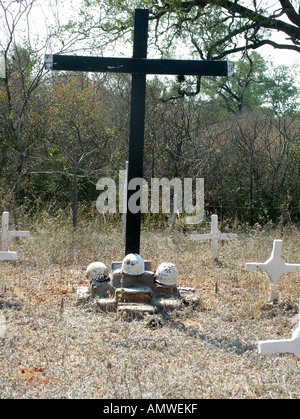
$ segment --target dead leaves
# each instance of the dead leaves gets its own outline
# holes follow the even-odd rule
[[[18,373],[28,384],[30,386],[46,385],[50,383],[50,382],[53,383],[62,384],[62,381],[51,377],[47,377],[45,369],[41,367],[20,367],[18,371]]]

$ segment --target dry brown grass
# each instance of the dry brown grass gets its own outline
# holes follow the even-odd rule
[[[42,223],[35,223],[31,238],[14,241],[11,248],[19,252],[19,260],[14,263],[2,262],[0,266],[0,315],[6,318],[7,329],[5,339],[0,339],[0,398],[153,398],[164,399],[189,398],[299,398],[300,361],[293,355],[258,355],[257,340],[289,338],[296,325],[300,292],[300,274],[286,274],[281,283],[281,295],[279,305],[266,310],[269,283],[266,274],[244,272],[244,264],[248,261],[264,261],[270,256],[273,238],[281,238],[279,231],[257,229],[247,233],[240,233],[238,241],[227,242],[222,249],[219,265],[212,261],[209,242],[192,242],[188,236],[178,232],[143,232],[141,253],[145,259],[151,259],[154,268],[162,261],[176,262],[180,273],[180,284],[197,288],[201,296],[202,308],[187,307],[181,311],[130,322],[117,318],[115,314],[96,313],[87,306],[76,306],[76,287],[85,284],[85,269],[91,261],[100,260],[109,265],[114,260],[122,260],[124,249],[121,230],[101,232],[99,221],[79,226],[75,234],[64,220],[49,220],[45,218]],[[289,263],[298,263],[300,235],[298,228],[290,227],[284,234],[283,256]]]

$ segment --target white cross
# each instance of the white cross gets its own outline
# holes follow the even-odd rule
[[[18,254],[16,252],[0,251],[0,261],[8,261],[17,260],[18,258]]]
[[[4,339],[5,338],[6,330],[6,320],[4,316],[0,315],[0,339]]]
[[[285,340],[276,340],[258,341],[258,350],[260,354],[288,353],[292,353],[296,355],[300,360],[300,312],[299,315],[299,325],[293,333],[291,339]],[[299,302],[299,309],[300,307],[300,300]]]
[[[7,250],[8,248],[9,242],[15,237],[26,237],[30,236],[30,232],[28,231],[9,231],[9,212],[3,212],[2,217],[2,231],[0,231],[2,248],[3,249]]]
[[[230,234],[221,233],[219,229],[218,228],[218,216],[216,215],[212,215],[211,218],[211,233],[205,234],[192,235],[191,238],[196,241],[199,240],[211,240],[212,244],[213,259],[218,260],[219,252],[219,241],[222,240],[233,240],[237,239],[237,234]]]
[[[5,79],[6,75],[5,60],[4,54],[2,53],[1,52],[0,59],[0,79]]]
[[[284,261],[281,256],[282,252],[282,240],[273,240],[273,249],[270,258],[266,262],[262,263],[256,263],[258,262],[250,263],[246,263],[245,268],[248,271],[257,271],[266,272],[270,278],[271,284],[270,301],[278,300],[279,292],[279,283],[280,279],[285,273],[290,272],[300,272],[300,264],[289,264]]]

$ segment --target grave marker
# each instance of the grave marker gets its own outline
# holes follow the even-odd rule
[[[5,339],[6,333],[6,320],[4,316],[2,315],[0,315],[0,339]]]
[[[9,245],[9,242],[15,237],[26,237],[30,236],[30,232],[28,231],[9,231],[9,212],[3,212],[2,217],[2,231],[0,231],[2,250],[7,250]]]
[[[0,56],[0,79],[5,79],[6,77],[6,73],[5,58],[4,53],[1,53]]]
[[[18,254],[16,252],[0,251],[0,261],[13,261],[18,259]]]
[[[279,295],[279,285],[280,279],[284,274],[289,272],[294,273],[300,272],[300,264],[289,264],[284,261],[281,256],[282,252],[282,240],[274,240],[272,252],[270,258],[266,262],[262,263],[254,262],[250,263],[246,263],[245,268],[248,271],[257,271],[266,272],[270,278],[271,284],[271,289],[269,298],[272,302],[278,299]]]
[[[147,59],[149,9],[137,9],[135,12],[133,58],[82,57],[78,56],[46,55],[45,60],[45,67],[49,70],[125,73],[132,75],[131,107],[129,153],[128,183],[137,178],[143,178],[144,129],[145,119],[146,79],[147,74],[168,75],[223,76],[233,76],[234,63],[222,61],[165,60],[155,59]],[[128,190],[127,197],[126,236],[125,254],[133,253],[140,254],[141,211],[132,214],[127,206],[131,197],[136,191]]]
[[[218,216],[216,215],[212,215],[211,218],[211,233],[194,235],[191,236],[192,240],[198,241],[199,240],[211,240],[212,250],[214,260],[218,260],[219,254],[219,248],[220,250],[219,241],[222,240],[234,240],[238,238],[237,234],[235,234],[227,233],[229,234],[221,233],[218,227]]]
[[[287,353],[292,353],[296,355],[300,360],[300,300],[299,303],[299,325],[293,333],[291,339],[285,340],[276,340],[258,341],[258,350],[260,354],[264,354]]]

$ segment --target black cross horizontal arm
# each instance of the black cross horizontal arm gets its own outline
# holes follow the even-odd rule
[[[83,56],[55,55],[46,55],[45,63],[45,67],[50,70],[56,70],[92,72],[105,72],[118,73],[164,75],[216,76],[229,76],[233,75],[233,66],[231,62],[225,61],[205,61],[183,60],[167,60],[155,59],[133,58],[111,58]]]

